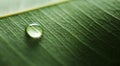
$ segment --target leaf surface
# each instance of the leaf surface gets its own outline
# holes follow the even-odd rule
[[[46,8],[36,10],[17,15],[4,18],[0,19],[0,65],[3,66],[119,66],[120,58],[119,60],[120,52],[120,4],[120,0],[75,0],[67,3],[61,4]],[[30,24],[32,24],[33,23],[38,23],[40,24],[42,29],[44,30],[43,37],[38,41],[31,39],[27,36],[25,32],[25,28]]]

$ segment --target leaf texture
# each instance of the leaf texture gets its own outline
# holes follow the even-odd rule
[[[120,0],[71,0],[70,2],[50,7],[36,10],[21,14],[4,18],[0,19],[0,65],[3,66],[119,66],[120,60],[119,58],[120,54],[120,4]],[[44,31],[43,37],[38,41],[31,40],[27,35],[26,37],[25,28],[32,23],[39,23],[43,29]]]

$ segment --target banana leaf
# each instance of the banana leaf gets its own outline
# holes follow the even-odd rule
[[[71,1],[65,3],[43,8],[39,8],[39,9],[23,13],[15,15],[2,18],[0,18],[0,66],[119,66],[120,64],[120,0],[69,0]],[[28,25],[34,23],[38,23],[43,30],[43,36],[38,40],[33,39],[28,36],[25,29]]]

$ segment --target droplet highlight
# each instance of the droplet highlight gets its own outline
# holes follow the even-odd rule
[[[36,39],[41,38],[41,37],[43,34],[43,30],[41,29],[39,24],[33,23],[34,24],[30,24],[26,29],[27,34],[32,38]]]

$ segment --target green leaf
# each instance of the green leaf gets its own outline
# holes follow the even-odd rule
[[[120,0],[71,0],[69,2],[49,7],[28,12],[21,14],[3,18],[0,19],[0,66],[119,66],[120,60],[119,58],[120,54],[120,5]],[[37,23],[40,24],[42,29],[44,30],[44,34],[40,40],[34,40],[27,36],[25,30],[28,25],[33,23]]]

